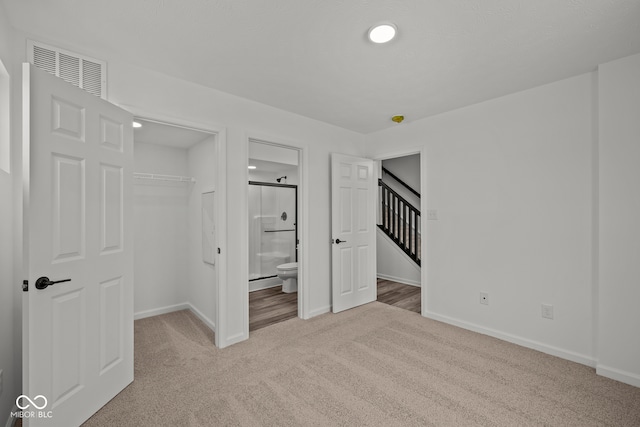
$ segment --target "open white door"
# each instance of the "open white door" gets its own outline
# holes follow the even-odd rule
[[[132,114],[28,64],[23,65],[24,202],[24,249],[25,269],[28,273],[28,291],[23,294],[23,397],[21,401],[25,412],[33,412],[22,420],[32,426],[78,426],[133,381],[133,274],[132,189],[133,143]],[[67,279],[71,281],[50,283]]]
[[[332,309],[335,313],[377,300],[377,289],[375,273],[376,265],[375,190],[373,160],[331,153],[332,243]]]

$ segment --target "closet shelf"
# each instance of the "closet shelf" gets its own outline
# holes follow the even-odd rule
[[[195,183],[195,179],[193,177],[183,176],[166,175],[160,174],[142,173],[138,173],[134,172],[133,175],[134,179],[148,180],[163,181],[174,182]]]

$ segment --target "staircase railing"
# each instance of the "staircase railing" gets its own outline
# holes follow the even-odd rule
[[[417,264],[421,266],[421,254],[420,211],[381,180],[380,178],[378,181],[380,193],[381,213],[381,224],[377,225],[388,236]]]
[[[420,193],[419,193],[406,183],[386,168],[382,167],[382,169],[383,173],[391,177],[408,190],[419,198],[421,197]]]

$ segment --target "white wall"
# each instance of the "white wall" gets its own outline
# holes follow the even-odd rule
[[[381,230],[377,227],[376,232],[376,251],[377,277],[380,278],[397,282],[417,286],[421,286],[421,268],[407,256],[398,246],[398,245]]]
[[[640,54],[601,65],[598,70],[599,88],[599,221],[600,240],[599,251],[599,294],[598,373],[627,382],[640,387],[640,341],[638,331],[640,324],[640,265],[639,261],[640,249]]]
[[[592,365],[595,357],[592,339],[592,278],[591,273],[592,217],[592,74],[585,74],[369,135],[366,148],[371,156],[381,157],[390,150],[387,141],[394,141],[392,151],[422,147],[426,162],[426,188],[421,189],[428,209],[438,209],[439,221],[428,221],[426,232],[426,256],[422,265],[426,275],[426,315],[474,329]],[[555,320],[541,319],[541,303],[554,304]],[[488,292],[489,306],[479,304],[479,292]]]
[[[225,202],[228,221],[226,229],[227,245],[223,248],[222,259],[226,264],[228,275],[226,283],[221,283],[223,289],[223,326],[216,320],[216,337],[222,346],[248,338],[248,313],[246,309],[248,279],[247,188],[247,140],[252,137],[277,143],[287,143],[304,148],[308,166],[303,168],[310,189],[307,194],[308,206],[303,218],[310,226],[309,234],[301,237],[301,245],[308,258],[305,274],[309,288],[305,298],[310,316],[329,311],[331,290],[330,284],[329,153],[333,151],[354,154],[361,153],[363,136],[306,118],[137,67],[105,58],[109,61],[109,92],[111,101],[121,105],[135,106],[164,116],[181,118],[225,131],[221,140],[226,141],[226,172],[227,184]],[[99,52],[93,52],[94,56],[100,57]]]
[[[14,222],[16,211],[16,199],[13,192],[16,168],[11,167],[10,161],[5,156],[10,155],[5,146],[0,152],[3,157],[0,161],[0,201],[0,260],[0,367],[3,377],[2,391],[0,395],[0,425],[4,425],[19,393],[21,382],[21,341],[20,337],[21,327],[20,317],[21,311],[19,302],[22,294],[19,289],[20,281],[16,280],[17,264],[21,262],[21,258],[13,255],[15,243]],[[12,85],[16,79],[16,66],[13,55],[11,42],[13,38],[12,31],[2,4],[0,4],[0,61],[8,73],[2,78],[8,78]],[[6,107],[7,98],[12,103],[11,95],[3,83],[0,87],[0,103]],[[5,116],[0,121],[2,128],[0,132],[0,138],[6,138],[6,134],[9,123],[5,121],[7,112],[0,108]],[[14,120],[13,116],[8,119]]]
[[[396,158],[386,159],[382,161],[382,166],[388,170],[420,194],[421,190],[420,179],[420,154],[409,155]],[[420,198],[418,197],[396,181],[395,179],[383,173],[381,174],[385,183],[415,207],[420,209]]]
[[[299,161],[297,151],[281,147],[268,144],[269,141],[260,142],[260,141],[253,140],[249,142],[249,158],[263,160],[278,163],[292,165],[290,166],[298,165]]]
[[[421,192],[420,173],[420,154],[414,154],[412,155],[404,156],[387,159],[382,161],[384,167],[390,171],[408,185],[419,193]]]
[[[299,185],[299,177],[298,168],[295,166],[291,166],[283,165],[283,169],[276,172],[270,172],[254,170],[249,170],[249,180],[253,181],[268,182],[279,184],[276,179],[286,175],[287,179],[280,182],[283,184],[294,185]]]
[[[188,248],[189,200],[190,184],[159,181],[134,180],[134,244],[135,250],[134,269],[135,275],[134,298],[134,311],[138,317],[150,314],[157,314],[166,308],[185,303],[188,295]],[[137,172],[184,176],[189,176],[187,150],[144,143],[134,143],[134,167]]]
[[[216,190],[216,136],[212,136],[196,145],[188,150],[188,175],[195,178],[196,182],[191,186],[189,200],[189,213],[188,224],[189,228],[188,273],[188,281],[187,300],[195,312],[213,329],[215,325],[215,306],[216,266],[204,262],[202,255],[202,202],[201,197],[202,193]],[[215,232],[220,233],[221,229]]]

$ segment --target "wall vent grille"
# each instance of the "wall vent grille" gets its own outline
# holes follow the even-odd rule
[[[96,96],[106,99],[106,62],[38,42],[28,40],[27,51],[28,61],[37,67],[58,77]]]

